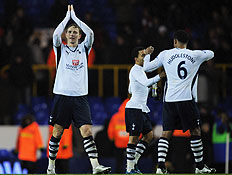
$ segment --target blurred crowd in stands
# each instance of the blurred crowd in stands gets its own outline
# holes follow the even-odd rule
[[[30,1],[24,0],[2,0],[0,3],[0,69],[6,65],[11,65],[15,67],[10,70],[8,74],[1,75],[1,78],[9,79],[13,89],[24,89],[24,94],[31,93],[29,87],[35,79],[38,83],[39,96],[48,94],[48,75],[43,71],[37,71],[35,75],[29,73],[31,65],[36,64],[41,64],[54,65],[54,53],[52,50],[52,35],[53,31],[58,24],[64,17],[69,3],[73,3],[77,13],[78,17],[93,29],[95,35],[95,39],[89,60],[89,66],[101,64],[133,64],[130,54],[132,49],[136,46],[147,46],[151,45],[156,48],[152,56],[153,59],[161,50],[172,48],[172,33],[178,29],[183,29],[189,32],[191,39],[188,48],[193,49],[212,49],[215,53],[215,58],[208,63],[203,65],[200,71],[206,77],[208,87],[213,87],[208,94],[217,93],[218,89],[225,87],[232,88],[230,81],[226,82],[226,78],[231,75],[231,70],[227,71],[226,75],[222,75],[222,73],[215,70],[215,63],[232,63],[231,51],[232,53],[232,25],[231,21],[232,17],[232,3],[230,0],[214,1],[209,3],[206,1],[197,1],[191,2],[178,0],[174,1],[165,0],[161,2],[154,0],[99,0],[96,2],[93,0],[82,0],[78,1],[70,0],[34,0]],[[213,96],[208,95],[210,99]],[[25,74],[30,75],[28,78]],[[15,82],[16,76],[18,81]],[[223,94],[216,94],[220,96]],[[216,97],[213,101],[217,100]]]
[[[95,40],[93,48],[96,55],[95,64],[131,64],[134,62],[130,58],[130,51],[134,46],[141,45],[147,46],[152,44],[155,48],[154,55],[157,55],[161,50],[171,48],[172,44],[171,36],[174,31],[178,29],[184,29],[190,33],[192,38],[190,42],[189,48],[194,49],[211,49],[216,52],[214,62],[219,63],[231,63],[232,26],[231,22],[232,18],[232,4],[229,0],[206,2],[208,1],[198,1],[190,2],[178,0],[174,1],[163,0],[162,2],[154,0],[126,0],[99,0],[96,2],[92,0],[86,0],[84,1],[73,1],[78,16],[92,28],[95,33]],[[67,9],[68,0],[35,0],[31,1],[21,0],[2,0],[0,6],[0,46],[1,66],[10,63],[11,60],[18,55],[23,55],[23,58],[32,64],[41,64],[46,63],[51,47],[51,35],[45,39],[41,32],[36,32],[38,28],[50,28],[54,29],[64,17]]]
[[[190,2],[178,0],[174,1],[165,0],[161,2],[154,0],[98,0],[97,2],[93,0],[70,1],[66,0],[35,0],[31,1],[23,0],[2,0],[0,3],[0,69],[7,65],[10,65],[9,69],[6,74],[1,74],[0,79],[1,98],[5,103],[0,106],[4,115],[6,111],[10,111],[9,115],[13,115],[17,109],[19,104],[25,104],[29,105],[31,102],[32,86],[33,81],[37,81],[38,96],[46,96],[48,93],[48,74],[43,71],[32,72],[32,64],[43,64],[54,65],[54,53],[52,50],[52,34],[54,29],[64,17],[69,3],[74,4],[78,17],[93,29],[95,35],[95,39],[91,54],[91,64],[133,64],[130,54],[133,47],[141,45],[146,46],[151,45],[155,47],[153,58],[162,50],[172,48],[172,35],[175,30],[179,29],[183,29],[189,32],[191,39],[188,47],[191,49],[212,49],[215,53],[215,58],[211,61],[204,64],[200,69],[199,84],[199,102],[211,106],[216,106],[223,95],[219,93],[219,89],[232,86],[230,81],[223,81],[232,74],[230,70],[225,74],[215,69],[215,63],[232,63],[231,49],[232,43],[232,4],[231,0],[213,1],[209,3],[206,1],[198,1]],[[91,88],[96,85],[90,83],[90,94]],[[226,95],[232,95],[230,91]],[[126,85],[125,87],[120,89],[127,89]],[[91,77],[93,73],[89,72]],[[3,123],[9,123],[8,120]]]

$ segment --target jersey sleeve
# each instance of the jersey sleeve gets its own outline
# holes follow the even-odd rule
[[[196,52],[199,59],[203,61],[201,62],[207,61],[213,58],[214,56],[214,52],[210,50],[198,50],[194,51]]]
[[[162,52],[152,61],[150,61],[150,56],[149,54],[144,57],[144,61],[143,70],[146,72],[151,72],[157,69],[162,66],[162,62],[164,53],[164,51]]]
[[[75,13],[72,9],[71,11],[71,17],[74,21],[81,29],[85,34],[86,36],[83,42],[84,44],[84,46],[86,46],[88,50],[88,54],[89,53],[91,48],[93,44],[94,38],[94,34],[92,30],[92,29],[89,28],[86,24],[76,17]]]
[[[61,45],[62,41],[61,36],[64,30],[66,25],[68,22],[70,18],[70,13],[68,10],[64,19],[58,26],[55,30],[53,34],[53,43],[54,47],[59,47]]]
[[[155,83],[159,81],[160,79],[159,75],[155,76],[156,77],[150,78],[148,79],[145,73],[146,72],[140,71],[134,71],[133,74],[134,77],[138,82],[147,87],[150,86]]]

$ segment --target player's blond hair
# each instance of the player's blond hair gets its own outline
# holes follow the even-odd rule
[[[67,26],[65,31],[67,32],[68,29],[73,26],[74,28],[78,28],[79,32],[79,34],[82,34],[82,31],[80,27],[75,23],[72,23]]]

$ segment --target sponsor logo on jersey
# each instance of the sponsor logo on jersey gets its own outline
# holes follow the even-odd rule
[[[72,65],[75,66],[79,65],[79,60],[72,60]]]
[[[78,70],[84,67],[84,64],[81,62],[80,64],[78,59],[78,63],[66,64],[66,69],[73,70]]]

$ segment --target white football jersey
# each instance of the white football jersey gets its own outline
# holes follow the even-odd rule
[[[149,86],[159,81],[160,79],[159,75],[156,76],[148,79],[143,69],[143,67],[136,64],[131,68],[129,75],[129,79],[130,81],[128,91],[132,95],[129,101],[127,102],[126,107],[126,108],[130,108],[141,109],[142,111],[147,113],[150,112],[150,111],[147,105],[147,99],[149,91],[148,85]]]
[[[54,87],[53,92],[56,94],[58,94],[70,96],[80,96],[87,95],[88,93],[88,71],[87,56],[84,44],[79,44],[78,47],[74,48],[70,48],[67,46],[63,44],[61,44],[60,48],[58,48],[54,47],[55,54],[57,59],[57,70]]]
[[[64,19],[58,26],[55,30],[53,34],[53,42],[56,59],[56,66],[57,70],[56,75],[53,91],[54,94],[57,94],[69,96],[82,96],[88,94],[88,70],[87,58],[92,46],[94,39],[94,34],[92,30],[83,22],[76,17],[75,13],[72,9],[70,13],[68,10]],[[84,41],[76,47],[69,47],[63,44],[62,41],[61,36],[67,24],[71,18],[81,29],[86,35]]]
[[[214,52],[209,50],[191,50],[187,49],[173,48],[174,49],[166,50],[162,51],[154,60],[150,62],[150,56],[146,56],[144,59],[144,70],[148,72],[155,70],[160,67],[163,66],[165,70],[167,78],[166,84],[164,88],[164,101],[168,102],[185,101],[195,99],[193,100],[197,101],[197,80],[198,76],[197,73],[200,66],[203,62],[210,59],[214,57]]]

